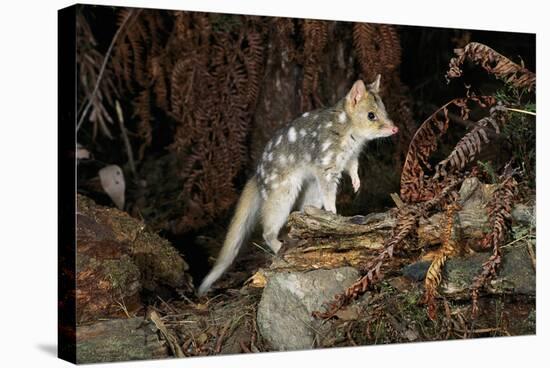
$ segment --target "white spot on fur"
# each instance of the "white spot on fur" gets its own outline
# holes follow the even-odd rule
[[[314,141],[311,145],[311,149],[314,150],[316,146],[316,145]]]
[[[290,127],[289,131],[288,132],[288,138],[291,143],[296,141],[296,131],[294,127]]]
[[[331,162],[331,157],[332,159],[333,154],[332,152],[328,152],[326,156],[323,157],[321,163],[326,166],[327,165]]]
[[[341,123],[345,123],[347,119],[346,118],[346,114],[345,112],[341,112],[338,116],[338,121]]]
[[[267,193],[265,189],[262,189],[261,191],[261,195],[264,200],[268,199],[267,198]]]
[[[318,115],[316,113],[313,117],[313,120],[317,119]]]
[[[326,123],[325,126],[327,128],[329,128],[334,124],[330,121]]]
[[[330,146],[332,144],[331,142],[327,140],[328,141],[325,141],[322,145],[322,150],[323,152],[327,150]]]
[[[269,153],[267,156],[267,161],[271,162],[273,159],[273,154],[274,153],[270,152]]]
[[[309,116],[309,112],[305,112],[302,116],[303,117],[308,117]]]
[[[267,144],[266,149],[268,152],[272,147],[273,143],[274,142],[270,139]]]
[[[278,178],[277,174],[272,174],[269,176],[269,180],[272,181],[273,181]]]
[[[272,189],[277,189],[279,187],[279,183],[276,182],[271,185]]]
[[[315,137],[316,137],[318,133],[316,132],[318,131],[314,131],[313,133],[312,131],[312,136]]]
[[[300,137],[305,137],[307,134],[306,130],[302,128],[301,130],[300,128],[299,134],[302,136]]]
[[[332,177],[331,173],[327,173],[325,177],[327,181],[330,181],[331,179],[331,175]]]
[[[277,140],[275,144],[275,146],[277,146],[281,143],[282,139],[282,135],[280,135]]]
[[[291,153],[288,157],[288,159],[290,163],[294,163],[295,159],[294,155],[292,154]]]

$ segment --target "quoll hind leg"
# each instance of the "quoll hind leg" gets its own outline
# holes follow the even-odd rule
[[[262,214],[263,236],[264,240],[271,249],[277,254],[282,244],[278,239],[279,232],[286,222],[292,208],[296,200],[297,194],[297,190],[293,191],[287,190],[281,190],[277,191],[272,191],[264,203],[262,209]]]
[[[315,180],[311,180],[307,182],[303,188],[297,201],[296,209],[303,212],[303,209],[307,206],[312,206],[318,208],[322,208],[323,204],[322,194],[321,193],[318,182]]]

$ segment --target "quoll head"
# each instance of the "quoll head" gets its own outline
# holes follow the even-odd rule
[[[379,95],[380,83],[380,75],[378,75],[375,81],[365,86],[362,80],[357,80],[352,87],[346,96],[345,101],[345,109],[352,122],[356,134],[360,135],[367,139],[372,139],[390,136],[397,133],[398,129],[393,122],[388,116],[384,105]]]

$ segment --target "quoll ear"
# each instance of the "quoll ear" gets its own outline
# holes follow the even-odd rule
[[[376,77],[375,81],[371,83],[368,85],[368,89],[374,93],[379,93],[380,86],[380,82],[381,76],[379,73]]]
[[[357,80],[353,85],[348,94],[346,98],[349,104],[353,107],[355,107],[362,98],[366,95],[367,91],[364,82],[361,80]]]

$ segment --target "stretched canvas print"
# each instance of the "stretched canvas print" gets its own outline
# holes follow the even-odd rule
[[[535,214],[536,65],[535,34],[323,20],[84,5],[59,10],[59,357],[78,363],[85,363],[311,349],[535,334],[536,219]]]

